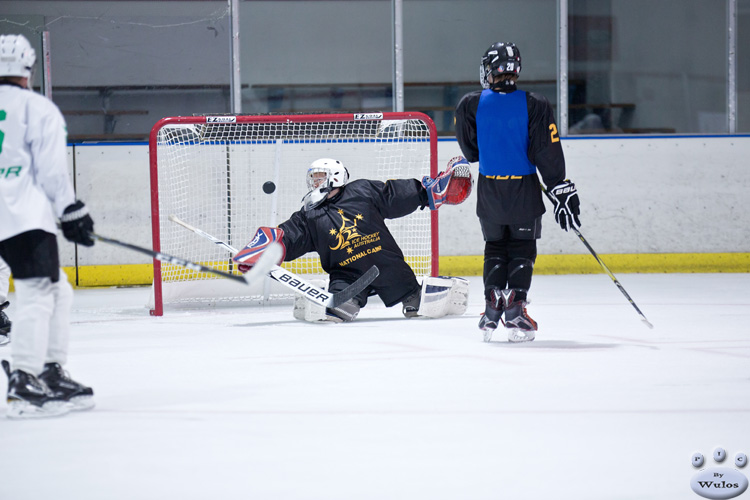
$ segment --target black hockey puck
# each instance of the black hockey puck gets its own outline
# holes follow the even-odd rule
[[[262,188],[263,190],[266,194],[270,194],[274,192],[276,188],[275,184],[270,181],[268,181],[263,184]]]

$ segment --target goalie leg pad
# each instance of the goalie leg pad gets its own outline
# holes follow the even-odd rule
[[[468,306],[469,286],[469,281],[463,278],[457,277],[451,277],[452,281],[451,292],[449,300],[449,315],[460,315],[464,314]]]
[[[315,322],[327,321],[328,319],[325,306],[313,302],[305,298],[303,295],[295,294],[294,299],[294,305],[293,314],[294,318],[302,321]],[[326,280],[311,280],[312,284],[320,288],[326,288]]]
[[[314,303],[308,300],[301,295],[295,293],[293,314],[294,318],[303,321],[313,322],[326,321],[327,319],[326,311],[324,306]]]
[[[361,307],[356,298],[348,301],[334,308],[327,308],[324,306],[313,302],[307,299],[303,295],[295,294],[293,314],[294,318],[302,321],[313,322],[333,322],[337,323],[353,321],[357,316]],[[310,282],[320,288],[325,288],[327,283],[323,280],[315,280]]]
[[[467,280],[457,277],[425,277],[423,280],[418,315],[423,317],[438,318],[448,315],[460,315],[464,313],[468,305],[468,291],[469,285]]]

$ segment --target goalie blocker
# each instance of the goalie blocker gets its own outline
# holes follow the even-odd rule
[[[260,259],[266,249],[275,242],[281,247],[282,252],[280,257],[275,264],[278,265],[283,261],[286,254],[286,248],[283,242],[284,231],[277,227],[260,227],[257,231],[252,241],[241,250],[233,257],[233,261],[238,264],[238,270],[244,274],[248,272]]]
[[[423,278],[419,300],[415,312],[404,310],[404,315],[408,318],[415,317],[438,318],[448,315],[462,315],[466,311],[468,303],[469,284],[467,280],[459,277],[428,277]],[[297,319],[310,322],[349,322],[355,319],[359,311],[359,306],[353,301],[349,301],[335,308],[327,310],[324,306],[310,302],[299,296],[295,298],[293,316]],[[318,285],[324,288],[325,284],[321,281]]]

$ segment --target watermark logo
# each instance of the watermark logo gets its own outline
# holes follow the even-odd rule
[[[690,482],[691,489],[698,495],[705,498],[713,499],[729,499],[739,496],[748,489],[748,478],[739,470],[747,465],[747,457],[745,453],[737,453],[734,458],[734,465],[737,469],[726,466],[713,466],[723,463],[727,457],[726,451],[718,446],[713,453],[713,465],[702,469],[706,461],[703,455],[698,452],[693,454],[691,461],[693,468],[701,469],[692,478]]]

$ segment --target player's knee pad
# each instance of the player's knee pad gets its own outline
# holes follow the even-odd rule
[[[468,305],[468,291],[469,285],[467,280],[457,277],[428,277],[423,278],[421,291],[419,295],[420,300],[417,315],[425,317],[438,318],[447,315],[459,315],[464,313]]]
[[[507,283],[507,288],[526,289],[530,287],[532,278],[534,265],[537,253],[537,249],[536,240],[512,240],[509,244],[509,257]]]
[[[507,282],[508,288],[515,289],[521,289],[528,290],[531,284],[533,273],[534,261],[524,258],[515,258],[510,262]]]
[[[483,282],[485,287],[496,286],[502,288],[506,286],[508,273],[508,261],[506,257],[489,257],[485,256],[483,272]]]

